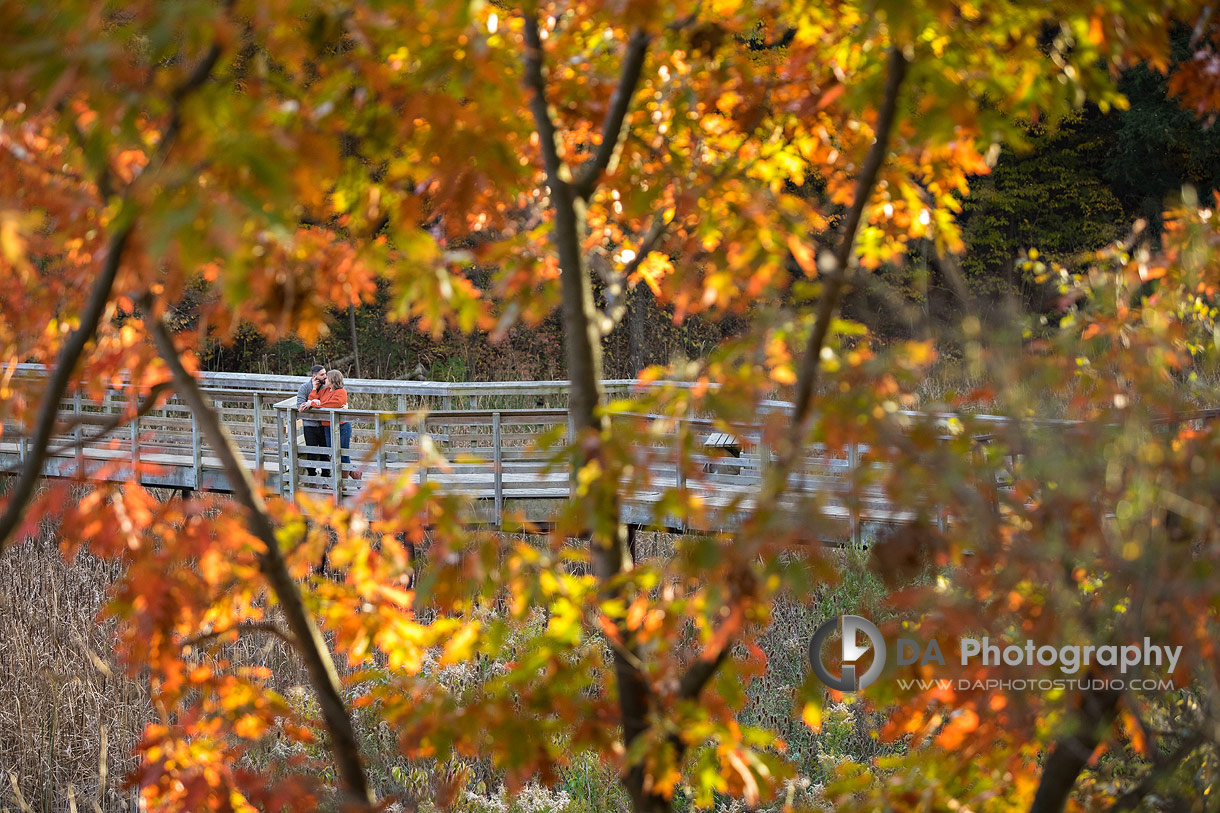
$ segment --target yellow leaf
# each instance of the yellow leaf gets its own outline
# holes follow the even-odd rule
[[[644,281],[655,295],[659,296],[661,293],[659,281],[672,272],[673,267],[668,257],[660,252],[651,251],[640,264],[634,276]]]
[[[911,341],[906,344],[907,358],[910,363],[916,366],[923,366],[935,360],[937,356],[937,352],[932,341]]]
[[[797,380],[795,373],[791,364],[785,363],[773,367],[770,378],[777,383],[783,385],[794,385]]]
[[[439,662],[442,667],[468,659],[473,652],[478,633],[478,622],[462,627],[445,646],[445,650]]]
[[[254,715],[247,714],[238,719],[234,725],[234,733],[238,736],[245,739],[255,739],[261,736],[266,732],[267,728],[266,722],[262,719]]]
[[[823,714],[820,702],[811,702],[805,702],[802,712],[802,719],[807,726],[814,732],[820,732],[823,719]]]

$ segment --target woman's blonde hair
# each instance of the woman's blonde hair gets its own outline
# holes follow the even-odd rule
[[[338,389],[344,387],[344,379],[342,374],[338,369],[333,369],[327,372],[327,380],[332,389]]]

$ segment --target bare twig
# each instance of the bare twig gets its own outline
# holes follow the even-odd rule
[[[636,272],[646,257],[654,250],[672,221],[672,217],[667,219],[663,213],[657,213],[648,231],[641,240],[635,257],[625,265],[622,271],[616,273],[607,268],[593,266],[607,287],[607,308],[601,315],[603,323],[600,328],[603,335],[608,335],[621,320],[626,313],[628,300],[623,290],[625,284],[632,274]]]
[[[635,256],[623,269],[623,274],[625,278],[636,272],[649,253],[651,253],[664,235],[673,218],[666,218],[663,213],[657,213],[649,230],[641,240]]]

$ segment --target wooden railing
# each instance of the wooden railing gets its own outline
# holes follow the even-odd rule
[[[339,448],[339,433],[331,430],[329,446],[307,446],[294,396],[274,405],[283,418],[277,429],[284,445],[278,477],[282,493],[291,499],[300,493],[329,494],[339,501],[358,492],[366,476],[410,477],[415,484],[428,482],[483,502],[484,519],[498,525],[509,507],[532,522],[543,520],[556,501],[569,498],[574,485],[562,448],[572,439],[568,413],[563,409],[439,411],[405,414],[360,409],[309,411],[304,418],[352,423],[350,448]],[[682,527],[680,520],[654,517],[655,504],[671,489],[697,492],[710,512],[731,512],[716,524],[720,528],[751,508],[770,458],[756,428],[729,436],[705,418],[667,418],[673,430],[662,436],[639,433],[630,470],[623,480],[626,521],[648,523],[658,519],[669,528]],[[860,444],[835,454],[819,446],[811,447],[794,476],[790,505],[815,494],[826,498],[821,513],[840,517],[857,537],[862,520],[882,518],[899,522],[907,515],[891,511],[880,492],[844,499],[867,448]],[[642,423],[655,419],[651,415],[618,415],[614,421]],[[688,452],[681,456],[674,439],[685,436]],[[430,445],[440,465],[430,465],[426,447]],[[539,447],[540,438],[551,438],[552,446]]]
[[[246,464],[265,485],[291,499],[306,492],[345,501],[374,476],[409,477],[470,498],[483,521],[499,525],[507,515],[538,523],[550,517],[560,501],[570,498],[573,480],[562,450],[571,436],[566,407],[567,382],[517,382],[462,384],[347,379],[355,403],[374,407],[310,413],[306,417],[352,424],[351,448],[340,448],[339,431],[332,432],[328,448],[306,445],[294,396],[302,378],[206,372],[199,377],[206,397],[222,419]],[[43,472],[48,476],[125,480],[135,471],[145,485],[226,492],[230,487],[220,463],[203,440],[195,416],[177,397],[101,438],[96,434],[130,409],[130,393],[122,386],[95,402],[78,393],[60,404],[61,419]],[[715,529],[731,529],[750,510],[770,460],[758,427],[738,427],[729,435],[708,418],[669,418],[665,433],[638,432],[622,490],[626,521],[682,527],[683,519],[655,516],[658,504],[674,489],[699,494]],[[851,536],[858,539],[864,521],[903,522],[915,515],[892,506],[863,465],[869,448],[853,444],[840,451],[810,445],[793,474],[785,507],[798,512],[816,498],[819,516],[841,521]],[[0,439],[0,470],[15,471],[26,459],[29,443],[18,426],[5,424]],[[16,374],[34,379],[45,375],[43,368],[22,364]],[[637,381],[608,381],[610,391],[625,395]],[[621,415],[613,419],[627,424],[653,421],[655,416]],[[783,402],[768,402],[766,409],[785,409]],[[978,416],[983,425],[1004,419]],[[931,416],[950,424],[955,416]]]

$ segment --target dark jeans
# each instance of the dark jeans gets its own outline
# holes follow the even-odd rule
[[[307,447],[322,447],[327,448],[329,444],[328,436],[324,431],[324,427],[317,425],[311,425],[305,424],[303,428],[304,441]],[[329,460],[329,454],[325,455],[314,452],[302,453],[301,457],[306,460]],[[316,476],[318,472],[315,468],[306,465],[304,470],[307,476]],[[325,470],[321,476],[329,476],[329,470]]]
[[[350,422],[340,423],[340,431],[339,436],[341,448],[346,449],[350,448],[352,429]],[[331,426],[323,426],[326,447],[330,450],[332,442]],[[345,464],[350,463],[350,456],[343,455],[341,461]],[[329,476],[328,470],[323,476]]]

